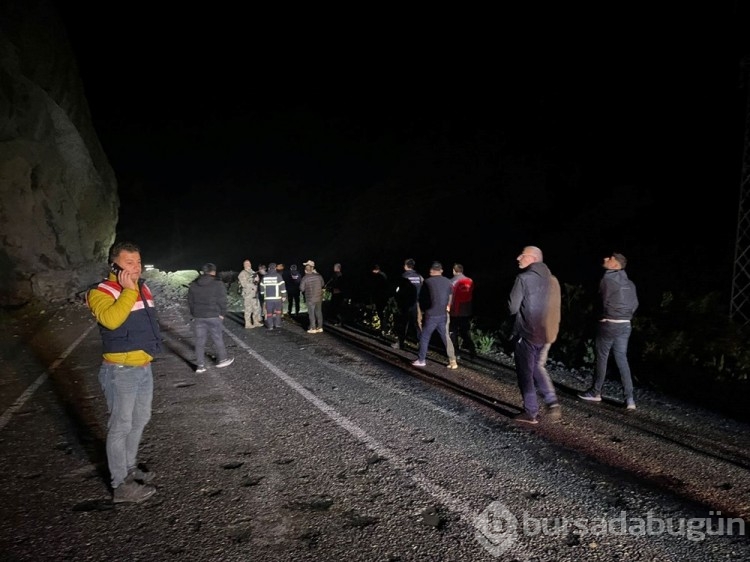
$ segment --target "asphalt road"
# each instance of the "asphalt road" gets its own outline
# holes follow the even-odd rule
[[[194,375],[190,324],[184,307],[174,301],[159,308],[166,348],[154,364],[155,395],[152,419],[144,435],[141,460],[156,476],[157,494],[141,505],[111,505],[103,449],[107,418],[96,378],[100,356],[99,335],[83,305],[3,317],[0,392],[0,560],[348,560],[648,560],[749,560],[750,547],[744,529],[750,491],[746,426],[657,397],[641,402],[634,418],[612,405],[574,407],[566,398],[562,423],[520,428],[503,415],[413,377],[408,371],[373,357],[325,333],[312,335],[288,321],[280,331],[248,330],[228,319],[226,341],[236,361],[230,368]],[[497,380],[490,386],[511,408],[521,403],[512,386]],[[664,423],[680,430],[658,431]]]

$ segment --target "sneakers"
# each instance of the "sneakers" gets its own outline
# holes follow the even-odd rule
[[[634,410],[636,409],[636,405],[634,401],[634,399],[630,398],[626,400],[626,409],[629,410]]]
[[[224,360],[217,363],[216,367],[218,368],[222,368],[226,367],[230,365],[234,362],[234,358],[228,358]]]
[[[531,424],[531,425],[538,424],[538,420],[534,417],[533,417],[525,411],[513,417],[514,421],[522,423]]]
[[[547,409],[546,416],[550,421],[556,422],[561,420],[561,409],[559,403],[553,403],[547,405]]]
[[[139,503],[146,500],[154,494],[157,490],[152,486],[137,483],[135,480],[128,479],[117,487],[114,491],[113,496],[113,503]]]
[[[456,361],[452,361],[447,365],[447,368],[453,370],[458,369],[458,366]]]
[[[206,367],[203,365],[198,365],[195,371],[196,374],[206,373]]]
[[[584,400],[588,401],[597,402],[601,402],[601,395],[596,393],[594,390],[590,390],[578,395],[578,397]]]
[[[323,332],[323,328],[321,327],[316,329],[316,333],[321,333]]]
[[[426,361],[417,359],[411,363],[413,366],[420,367],[425,367],[426,365]]]
[[[312,328],[307,330],[307,333],[312,334],[317,333],[317,329],[314,329]]]

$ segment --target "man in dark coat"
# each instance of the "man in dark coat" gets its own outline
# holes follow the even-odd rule
[[[216,354],[218,368],[228,367],[235,359],[228,357],[223,338],[223,320],[226,314],[227,304],[226,289],[223,282],[216,277],[216,266],[212,263],[207,263],[202,267],[200,276],[190,283],[187,296],[189,309],[192,316],[195,335],[196,373],[202,373],[206,371],[205,362],[205,344],[209,334],[213,342]]]

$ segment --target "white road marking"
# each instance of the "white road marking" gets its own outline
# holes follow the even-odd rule
[[[93,324],[80,335],[49,367],[48,371],[39,376],[7,410],[0,417],[0,430],[2,430],[9,422],[14,414],[20,409],[33,394],[47,379],[49,374],[55,371],[56,369],[90,332],[96,324]]]
[[[371,436],[365,431],[301,385],[294,379],[248,346],[245,342],[224,327],[225,332],[244,350],[255,359],[266,367],[286,384],[311,403],[327,416],[340,427],[348,432],[360,442],[396,467],[411,478],[417,486],[455,513],[466,523],[473,526],[477,515],[467,504],[467,502],[415,471],[406,470],[410,467],[407,462]]]

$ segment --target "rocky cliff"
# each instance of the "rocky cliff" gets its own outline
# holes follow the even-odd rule
[[[75,60],[61,18],[49,0],[4,0],[0,8],[0,306],[17,306],[38,299],[51,301],[69,298],[100,276],[115,235],[119,202],[115,176],[96,135]]]

